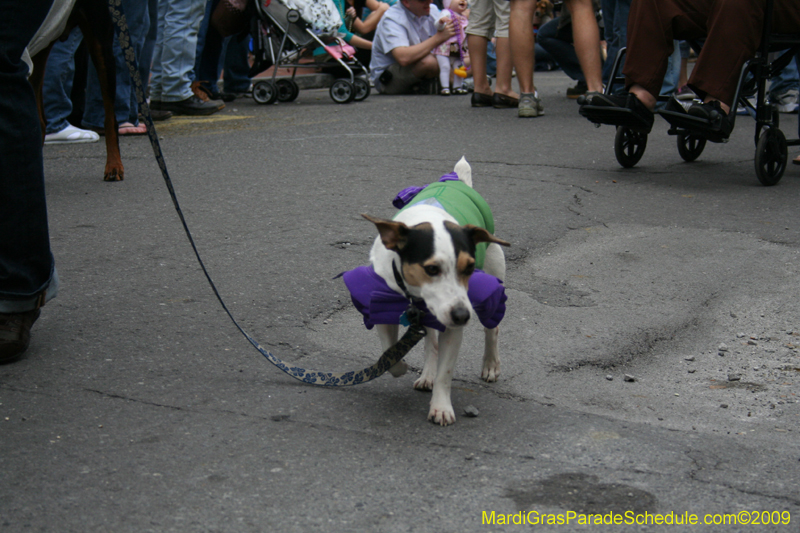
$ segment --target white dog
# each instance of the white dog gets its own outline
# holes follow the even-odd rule
[[[410,300],[427,309],[426,318],[425,362],[421,376],[413,383],[416,390],[433,390],[428,419],[440,425],[451,425],[456,419],[450,397],[453,372],[462,340],[463,327],[476,315],[485,327],[485,346],[482,377],[487,382],[496,381],[499,373],[498,324],[505,310],[505,295],[502,280],[505,275],[505,257],[499,245],[509,246],[507,242],[493,236],[493,220],[488,205],[471,187],[471,168],[463,157],[449,179],[425,187],[391,221],[362,215],[375,224],[379,232],[370,253],[371,265],[345,273],[344,277],[357,308],[363,313],[366,326],[378,325],[378,333],[384,351],[397,342],[399,315]],[[407,364],[401,361],[390,370],[396,378],[406,372]],[[434,329],[441,330],[437,338]]]

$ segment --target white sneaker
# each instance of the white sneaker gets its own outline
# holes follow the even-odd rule
[[[780,113],[798,113],[798,90],[790,90],[785,93],[776,97],[775,102]]]
[[[89,130],[84,130],[71,125],[56,133],[46,134],[44,144],[57,144],[80,143],[86,143],[97,142],[100,137],[96,132]]]

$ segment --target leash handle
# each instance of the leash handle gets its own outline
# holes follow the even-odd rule
[[[422,312],[418,310],[414,320],[400,340],[393,346],[384,352],[376,363],[359,371],[336,373],[313,371],[289,365],[265,349],[240,326],[224,302],[200,255],[179,204],[166,164],[148,104],[144,96],[143,86],[122,5],[122,0],[108,0],[111,17],[116,28],[119,42],[125,58],[148,131],[148,136],[170,197],[199,264],[218,301],[234,325],[243,335],[267,360],[290,376],[305,383],[323,386],[344,386],[360,384],[377,378],[402,359],[425,334],[425,329],[421,326]]]

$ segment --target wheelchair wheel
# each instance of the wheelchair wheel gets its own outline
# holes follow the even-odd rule
[[[355,77],[354,82],[354,86],[356,94],[353,100],[359,102],[365,100],[369,96],[371,92],[371,88],[369,82],[366,78],[360,77]]]
[[[273,104],[278,98],[278,90],[271,80],[263,80],[256,83],[253,88],[253,99],[259,104]]]
[[[299,94],[299,88],[296,82],[290,79],[281,79],[276,82],[278,96],[277,97],[279,102],[290,102],[295,100]]]
[[[765,128],[760,137],[757,144],[755,156],[755,168],[758,179],[762,185],[769,186],[777,184],[780,180],[786,168],[788,156],[787,146],[785,137],[781,130],[774,128]]]
[[[352,102],[356,96],[356,90],[353,84],[351,84],[349,80],[342,78],[334,81],[330,88],[330,95],[334,102],[340,104],[344,104]]]
[[[618,126],[615,138],[615,154],[619,164],[625,168],[630,168],[634,166],[639,162],[643,155],[647,144],[647,134],[634,131],[626,126]]]
[[[685,132],[678,134],[678,151],[681,157],[687,162],[691,162],[696,160],[700,156],[703,151],[707,141],[705,138],[696,136],[690,133]]]

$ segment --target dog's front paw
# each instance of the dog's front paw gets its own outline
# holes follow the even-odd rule
[[[488,362],[484,361],[481,377],[484,381],[489,382],[496,382],[500,373],[500,366],[499,361],[494,361]]]
[[[415,390],[424,391],[431,391],[433,388],[434,376],[426,376],[424,371],[420,378],[419,378],[414,382],[413,386]]]
[[[455,423],[456,417],[452,405],[440,406],[431,405],[431,407],[428,416],[428,420],[440,425],[445,426]]]
[[[404,361],[400,361],[392,366],[388,371],[396,378],[403,376],[408,370],[408,364]]]

